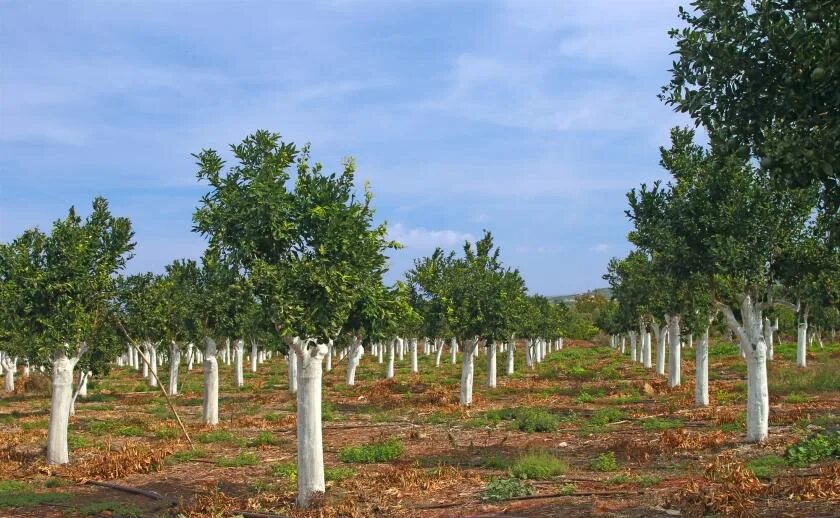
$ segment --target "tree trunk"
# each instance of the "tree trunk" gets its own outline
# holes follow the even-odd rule
[[[399,360],[401,363],[404,359],[405,340],[402,338],[397,337],[397,350],[399,358]]]
[[[392,379],[394,376],[395,350],[396,339],[391,339],[388,343],[388,360],[386,368],[386,379]]]
[[[620,352],[622,355],[626,353],[626,340],[624,335],[622,334],[620,337]]]
[[[419,372],[418,363],[418,341],[415,337],[410,340],[410,352],[411,370],[414,374]]]
[[[661,327],[654,322],[653,327],[655,336],[657,341],[656,370],[657,374],[661,375],[665,375],[665,364],[666,348],[665,344],[667,336],[667,330],[668,326],[666,321]]]
[[[68,437],[68,428],[73,388],[73,369],[79,358],[69,358],[62,352],[58,352],[53,362],[52,375],[52,389],[50,415],[48,432],[47,457],[47,463],[51,465],[65,464],[69,462]]]
[[[450,341],[451,364],[455,366],[457,359],[457,353],[458,345],[456,340],[453,336]]]
[[[157,379],[158,381],[157,374],[158,370],[157,353],[156,348],[150,344],[149,351],[149,362],[151,371],[149,374],[149,383],[151,387],[158,387]]]
[[[205,337],[205,346],[203,367],[204,381],[203,406],[203,424],[214,425],[218,424],[218,402],[219,382],[218,363],[216,355],[216,343],[211,337]]]
[[[260,356],[260,352],[258,348],[258,345],[256,340],[252,338],[251,343],[251,359],[250,357],[251,370],[252,374],[257,372]]]
[[[635,331],[629,331],[628,333],[630,340],[630,355],[631,359],[635,362],[637,358],[637,337]]]
[[[507,368],[506,372],[508,376],[513,375],[515,371],[515,347],[516,343],[514,338],[512,336],[507,346]]]
[[[178,373],[181,357],[180,349],[176,342],[172,340],[170,348],[169,382],[169,394],[170,396],[178,394]]]
[[[290,349],[287,356],[288,364],[289,392],[292,394],[297,394],[298,390],[298,356]]]
[[[346,377],[346,384],[350,386],[355,385],[355,376],[356,370],[364,353],[364,348],[362,347],[362,343],[360,339],[356,337],[352,345],[348,358]]]
[[[707,326],[700,338],[698,345],[695,349],[695,375],[696,379],[695,392],[695,406],[709,406],[708,375],[708,355],[709,327]]]
[[[310,348],[302,343],[289,352],[299,357],[299,368],[298,372],[299,388],[297,395],[297,452],[298,458],[297,481],[297,502],[300,507],[307,508],[312,498],[325,492],[322,427],[322,361],[327,352],[327,346],[323,344],[316,344]]]
[[[326,372],[331,372],[332,368],[333,350],[333,341],[329,340],[327,347],[327,352],[325,358],[325,368]]]
[[[806,305],[800,317],[797,329],[797,344],[796,363],[798,367],[807,367],[807,362],[806,356],[807,354],[807,345],[806,343],[808,327],[808,316],[809,310]]]
[[[193,365],[195,360],[195,354],[194,345],[191,341],[187,345],[187,355],[188,361],[187,370],[190,371],[193,369]]]
[[[142,364],[142,374],[143,378],[149,378],[149,364],[150,358],[149,353],[150,345],[148,342],[144,342],[142,351],[139,353],[143,355],[143,359],[138,359]]]
[[[488,346],[487,355],[487,384],[488,388],[496,388],[497,384],[496,370],[497,364],[496,358],[497,346],[496,340],[491,342]]]
[[[668,381],[669,387],[675,387],[681,385],[681,352],[680,329],[680,315],[671,315],[670,320],[669,334],[670,346],[668,362],[669,366]]]
[[[441,340],[439,343],[439,339],[435,338],[436,357],[435,362],[435,367],[439,367],[441,363],[441,359],[444,347],[443,348],[443,343]]]
[[[738,322],[731,309],[727,306],[722,306],[729,328],[738,336],[742,351],[746,355],[747,369],[747,434],[746,441],[751,442],[762,442],[768,437],[769,413],[769,401],[766,364],[766,345],[763,334],[761,309],[753,302],[750,295],[742,296],[740,303],[743,326]]]
[[[234,366],[234,385],[238,388],[244,387],[244,365],[243,367],[244,342],[241,338],[234,342],[233,354]]]
[[[3,369],[4,373],[5,387],[5,392],[10,393],[14,393],[14,382],[15,370],[14,363],[9,358],[4,358],[2,364]]]
[[[649,331],[645,331],[643,341],[643,363],[644,367],[649,369],[652,368],[652,353],[651,334]]]
[[[460,383],[460,401],[461,405],[467,406],[471,405],[473,397],[474,363],[474,348],[477,347],[478,341],[475,339],[469,339],[464,342],[462,358],[462,371]]]

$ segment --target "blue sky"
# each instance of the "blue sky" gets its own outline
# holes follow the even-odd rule
[[[666,31],[676,23],[676,0],[443,1],[193,2],[1,2],[0,14],[0,240],[9,240],[32,224],[45,228],[71,205],[86,209],[95,194],[107,196],[117,214],[131,217],[139,244],[130,271],[159,270],[174,258],[200,256],[204,244],[191,230],[191,213],[205,188],[196,183],[192,153],[210,147],[223,150],[257,128],[278,131],[288,140],[312,143],[312,156],[329,170],[339,170],[342,156],[355,156],[360,178],[371,181],[379,217],[388,221],[392,237],[406,245],[392,257],[392,279],[436,246],[457,247],[486,228],[494,231],[507,262],[520,268],[532,291],[555,295],[599,287],[609,257],[626,254],[625,191],[661,176],[657,147],[665,143],[670,126],[686,122],[657,100],[658,88],[667,81],[672,47]]]

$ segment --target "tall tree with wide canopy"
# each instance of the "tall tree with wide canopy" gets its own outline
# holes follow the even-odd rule
[[[758,0],[729,2],[717,0],[694,0],[689,9],[679,8],[679,17],[684,26],[670,33],[676,44],[677,59],[673,65],[671,81],[663,87],[661,98],[677,110],[688,114],[705,127],[714,141],[719,142],[723,153],[758,157],[771,178],[788,187],[818,186],[821,193],[821,217],[825,222],[833,246],[840,246],[840,128],[840,2],[819,0]]]
[[[738,338],[748,364],[747,441],[762,441],[767,437],[769,407],[766,364],[767,348],[763,330],[763,312],[770,306],[774,283],[773,266],[779,253],[804,224],[810,210],[810,198],[803,192],[774,188],[765,171],[753,168],[741,157],[723,153],[720,149],[706,150],[693,143],[694,131],[676,128],[672,132],[672,145],[666,154],[672,158],[665,163],[675,182],[666,187],[643,188],[632,198],[630,211],[636,230],[635,240],[639,246],[650,250],[672,278],[684,282],[684,294],[700,288],[709,290],[711,298],[724,314],[728,325]]]
[[[223,173],[224,163],[217,151],[207,149],[197,154],[198,178],[211,186],[194,215],[195,230],[209,238],[211,248],[218,249],[222,260],[243,272],[253,284],[255,294],[266,308],[278,333],[283,336],[298,361],[297,425],[298,467],[298,504],[306,508],[313,496],[325,490],[321,416],[322,360],[326,354],[328,341],[338,337],[359,297],[358,286],[368,280],[373,269],[382,268],[384,252],[394,245],[386,239],[386,226],[373,224],[372,194],[366,188],[361,199],[355,193],[355,164],[348,159],[341,174],[323,174],[321,164],[310,165],[308,147],[298,150],[295,144],[282,141],[279,134],[259,130],[230,148],[236,163]],[[289,170],[294,167],[297,171],[293,181]]]

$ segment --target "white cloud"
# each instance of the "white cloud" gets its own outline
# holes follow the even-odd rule
[[[609,249],[609,245],[604,243],[600,243],[590,247],[590,249],[589,250],[593,252],[600,253],[606,253]]]
[[[420,227],[409,227],[397,222],[397,224],[389,226],[389,238],[399,242],[408,249],[416,249],[425,250],[434,249],[435,247],[450,248],[459,246],[467,240],[473,241],[475,239],[472,234],[460,232],[451,229],[435,230],[431,230]]]

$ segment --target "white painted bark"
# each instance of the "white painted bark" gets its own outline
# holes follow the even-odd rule
[[[2,362],[2,366],[4,373],[4,378],[5,392],[10,393],[14,392],[15,375],[15,371],[14,362],[7,358],[4,358]]]
[[[764,340],[761,310],[760,306],[752,301],[751,296],[747,295],[740,298],[740,306],[743,324],[739,323],[731,309],[727,305],[722,307],[729,327],[738,337],[741,348],[746,357],[747,365],[747,432],[746,441],[751,442],[762,442],[768,437],[769,413],[769,398],[767,382],[766,359],[766,344]]]
[[[496,388],[497,384],[497,375],[496,371],[497,363],[496,357],[497,347],[497,343],[493,340],[489,345],[487,351],[487,384],[488,388]]]
[[[526,367],[533,369],[534,365],[533,352],[533,341],[527,338],[525,346],[525,355]]]
[[[333,341],[329,340],[327,347],[327,352],[325,358],[325,368],[326,372],[331,372],[332,368],[333,348]]]
[[[30,365],[29,360],[27,359],[24,364],[23,372],[23,376],[25,377],[29,377],[31,368]]]
[[[392,379],[394,376],[395,349],[396,343],[396,339],[392,339],[388,341],[388,359],[386,369],[386,379]]]
[[[257,372],[260,356],[260,352],[258,349],[258,345],[255,339],[251,339],[251,350],[250,361],[251,373],[256,373]]]
[[[234,385],[238,388],[244,387],[244,363],[243,359],[244,351],[244,342],[241,338],[234,342],[233,352],[234,370]]]
[[[403,338],[397,338],[397,349],[399,357],[399,361],[401,362],[404,360],[404,356],[405,342]]]
[[[441,363],[441,361],[443,350],[443,344],[441,340],[439,343],[439,339],[436,338],[434,344],[435,342],[436,353],[435,351],[436,356],[435,361],[435,367],[439,367]]]
[[[474,339],[469,339],[464,342],[464,347],[462,357],[462,370],[460,384],[460,401],[461,405],[467,406],[471,405],[473,397],[474,365],[475,356],[474,355],[474,348],[477,347],[478,341]]]
[[[708,372],[708,355],[709,327],[707,326],[700,338],[698,345],[695,349],[695,406],[709,406]]]
[[[801,312],[797,328],[797,340],[796,363],[798,367],[807,367],[807,347],[806,342],[808,331],[808,318],[809,310],[807,306],[805,306],[804,310]]]
[[[88,397],[88,383],[89,379],[92,374],[91,370],[86,372],[80,371],[79,375],[80,377],[79,396],[84,397]]]
[[[418,360],[418,341],[416,338],[412,338],[409,343],[410,363],[411,368],[411,372],[415,373],[419,373]]]
[[[169,382],[169,395],[178,395],[178,374],[181,358],[180,348],[174,340],[172,340],[170,346]]]
[[[209,425],[214,425],[218,424],[219,417],[218,404],[219,382],[216,342],[211,337],[204,337],[205,345],[203,368],[204,381],[203,400],[203,423]]]
[[[651,334],[649,331],[645,331],[643,337],[643,366],[648,369],[652,368],[652,353]]]
[[[636,361],[637,355],[637,336],[635,331],[629,331],[628,334],[630,341],[630,358],[634,361]]]
[[[514,374],[515,370],[515,340],[512,336],[507,346],[507,365],[506,374],[510,376]]]
[[[138,358],[141,364],[142,370],[142,378],[149,378],[149,363],[150,359],[148,351],[151,346],[147,341],[142,344],[142,352],[140,353],[143,357],[142,359]]]
[[[668,379],[669,388],[681,385],[681,351],[680,328],[680,315],[670,315],[669,330],[670,347],[668,361],[669,368]]]
[[[322,361],[327,352],[327,346],[323,344],[306,345],[298,343],[290,353],[299,357],[299,368],[298,372],[299,388],[297,396],[297,452],[298,458],[297,481],[297,502],[300,507],[307,508],[312,499],[325,491],[322,426]]]
[[[355,376],[356,370],[364,353],[364,349],[361,340],[357,337],[355,337],[348,356],[348,360],[346,376],[346,384],[350,386],[355,385]]]
[[[158,387],[157,378],[158,365],[157,356],[157,352],[155,346],[150,344],[149,351],[149,361],[151,373],[150,371],[149,376],[149,383],[151,387]]]
[[[298,390],[298,356],[290,349],[287,356],[288,364],[289,392],[292,394],[297,394]]]
[[[626,340],[624,335],[621,335],[620,340],[620,352],[622,355],[626,353]]]
[[[458,345],[456,340],[453,336],[450,341],[451,364],[455,366],[457,359],[457,355]]]
[[[232,360],[230,338],[226,338],[225,345],[224,354],[223,358],[226,365],[230,365]]]
[[[666,345],[667,333],[668,325],[666,316],[666,322],[661,327],[654,322],[653,324],[654,334],[657,342],[656,365],[656,373],[660,375],[665,375]]]
[[[65,464],[69,462],[69,452],[67,439],[71,400],[73,391],[73,369],[79,357],[69,358],[62,352],[58,352],[53,362],[52,375],[52,389],[47,449],[46,454],[48,464],[53,465]]]

